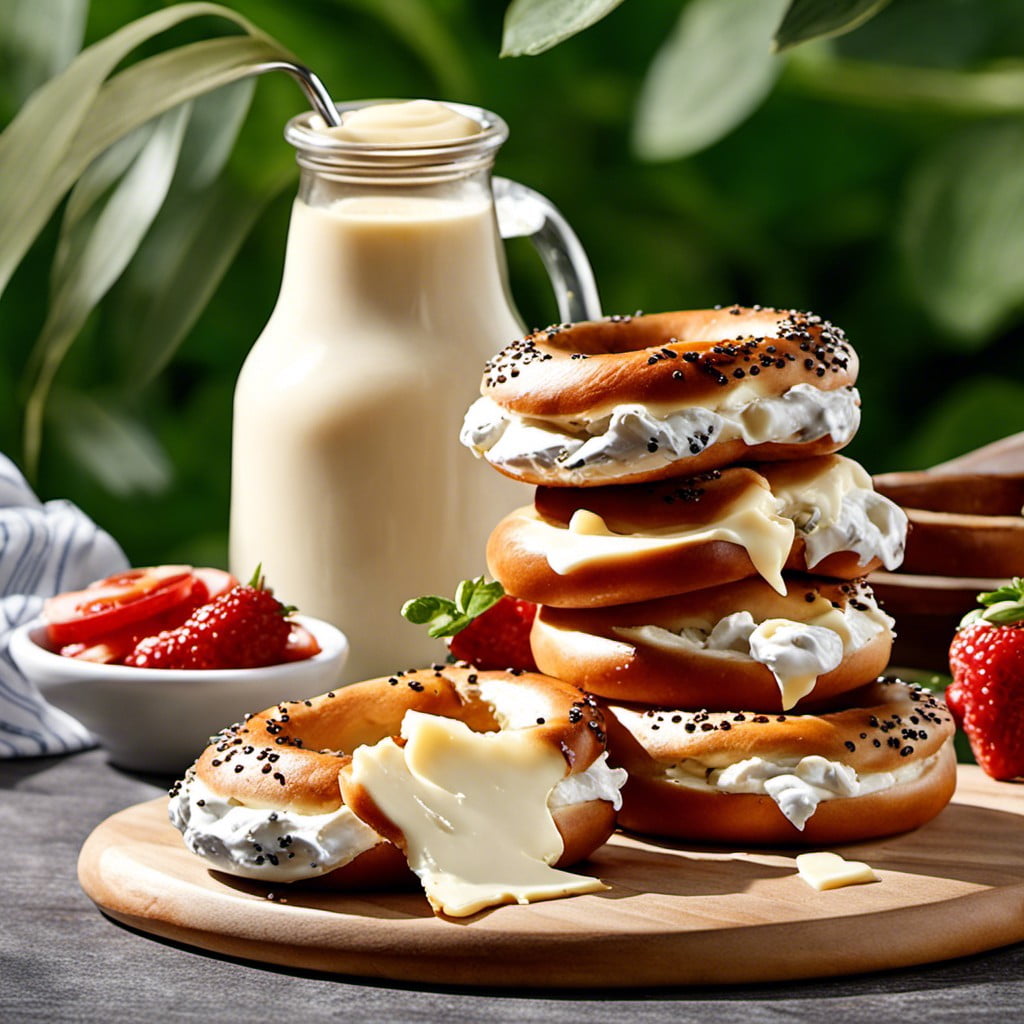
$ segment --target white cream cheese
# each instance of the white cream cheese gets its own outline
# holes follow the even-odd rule
[[[182,782],[169,803],[169,819],[182,833],[187,848],[204,859],[214,868],[230,874],[262,880],[286,882],[318,876],[345,864],[383,840],[344,805],[336,811],[313,815],[244,805],[236,800],[216,795],[192,772]]]
[[[390,738],[354,751],[351,777],[403,833],[409,866],[419,878],[435,911],[462,918],[499,903],[522,903],[606,889],[600,880],[551,867],[563,851],[563,843],[548,806],[549,794],[568,771],[561,751],[540,742],[530,729],[477,733],[460,721],[408,711],[402,722],[403,747]]]
[[[892,772],[866,773],[860,776],[851,766],[816,755],[774,762],[754,757],[723,767],[710,767],[690,758],[666,769],[665,776],[672,782],[689,788],[724,793],[764,794],[769,796],[788,820],[801,832],[821,802],[840,798],[859,797],[913,781],[934,765],[942,751],[928,758],[902,765]]]
[[[841,445],[853,438],[860,421],[859,394],[853,386],[826,391],[801,382],[779,396],[752,398],[750,393],[737,389],[731,400],[743,399],[743,404],[706,408],[691,406],[660,414],[640,404],[620,405],[598,420],[526,418],[508,411],[486,396],[476,400],[467,412],[460,435],[462,443],[493,464],[513,472],[526,471],[567,485],[598,479],[613,481],[617,476],[650,470],[698,454],[715,443],[741,438],[748,446],[769,442],[810,442],[830,434]]]
[[[615,627],[615,634],[633,645],[653,646],[670,652],[676,650],[700,651],[724,658],[748,658],[764,665],[771,670],[779,686],[783,709],[787,710],[812,691],[818,677],[838,667],[842,660],[881,632],[891,630],[894,621],[881,610],[867,591],[856,597],[857,608],[851,602],[839,610],[819,595],[807,606],[808,618],[799,621],[774,617],[757,624],[749,611],[735,612],[714,623],[696,620],[683,624],[676,630],[654,625]]]

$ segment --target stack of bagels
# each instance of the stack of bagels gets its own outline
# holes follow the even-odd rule
[[[559,325],[512,342],[486,365],[479,399],[466,414],[461,441],[505,475],[536,486],[533,504],[514,510],[495,527],[488,544],[487,567],[509,594],[539,604],[530,644],[540,670],[597,695],[606,715],[610,761],[628,770],[619,824],[639,833],[733,843],[835,843],[906,830],[929,820],[949,801],[956,781],[951,718],[926,690],[882,677],[892,647],[892,621],[877,605],[863,575],[900,565],[907,519],[897,505],[875,492],[865,469],[837,452],[852,440],[860,421],[856,354],[840,329],[808,312],[737,306]]]

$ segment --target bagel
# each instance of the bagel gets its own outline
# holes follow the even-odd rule
[[[524,786],[536,764],[551,775],[541,801],[556,844],[542,869],[570,879],[580,877],[552,871],[548,864],[560,866],[585,858],[612,834],[623,774],[606,767],[603,719],[593,700],[569,684],[534,673],[478,672],[466,666],[437,666],[359,683],[305,701],[288,701],[251,716],[218,734],[172,791],[168,813],[190,849],[219,871],[277,884],[315,878],[332,887],[388,887],[408,878],[406,860],[388,839],[404,844],[401,831],[380,812],[375,793],[352,769],[362,754],[386,746],[409,750],[426,726],[462,730],[448,737],[452,766],[464,737],[502,738],[521,763]],[[486,777],[490,766],[474,754],[461,768],[467,793],[475,776]],[[477,837],[479,856],[488,867],[488,837]],[[515,812],[496,807],[507,825]],[[364,808],[374,816],[371,826],[359,814]]]
[[[486,364],[479,398],[467,413],[460,436],[463,443],[505,475],[535,485],[584,487],[612,483],[636,483],[696,473],[742,461],[791,459],[834,452],[850,441],[859,425],[859,395],[854,387],[859,360],[842,331],[812,313],[735,306],[724,309],[687,311],[559,325],[513,342]]]
[[[944,705],[924,689],[893,679],[872,682],[847,695],[847,708],[815,716],[649,709],[613,704],[605,706],[611,760],[629,771],[619,820],[622,827],[642,833],[729,844],[830,845],[911,830],[933,818],[953,796],[956,774],[952,719]]]
[[[879,675],[887,665],[893,641],[892,619],[879,609],[864,580],[837,584],[806,577],[789,579],[788,595],[780,596],[762,580],[753,578],[680,596],[631,605],[583,610],[540,607],[531,632],[531,647],[540,670],[608,699],[676,707],[695,707],[722,711],[738,707],[769,711],[821,705]]]
[[[784,594],[783,568],[843,579],[854,579],[880,566],[895,568],[901,561],[906,534],[906,516],[897,505],[873,491],[868,473],[854,461],[837,454],[810,459],[713,470],[690,478],[639,485],[592,488],[537,488],[533,505],[516,509],[500,521],[489,537],[486,554],[489,571],[515,597],[554,607],[595,607],[632,603],[696,590],[760,574],[778,591]]]

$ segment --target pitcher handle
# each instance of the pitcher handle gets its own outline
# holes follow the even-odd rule
[[[503,238],[528,237],[536,249],[551,279],[561,320],[568,322],[599,319],[602,315],[596,283],[592,268],[578,237],[558,210],[547,198],[529,187],[502,177],[494,177],[493,190],[500,234]]]

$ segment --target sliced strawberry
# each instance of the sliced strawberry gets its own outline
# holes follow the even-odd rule
[[[308,629],[296,622],[292,622],[287,644],[284,653],[284,661],[295,661],[304,660],[313,657],[321,652],[321,648],[316,638]]]
[[[533,603],[505,595],[485,611],[476,617],[449,641],[449,653],[458,660],[464,660],[483,670],[512,668],[527,671],[537,671],[529,639],[537,608]]]
[[[195,610],[182,625],[142,639],[125,659],[125,664],[137,667],[172,669],[210,669],[249,668],[283,663],[292,625],[286,617],[287,610],[260,581],[257,585],[240,585]]]
[[[193,585],[191,566],[167,565],[152,568],[128,570],[92,584],[83,590],[55,595],[44,602],[43,615],[47,622],[47,633],[51,643],[57,646],[80,643],[91,644],[114,632],[144,621],[189,601]]]

